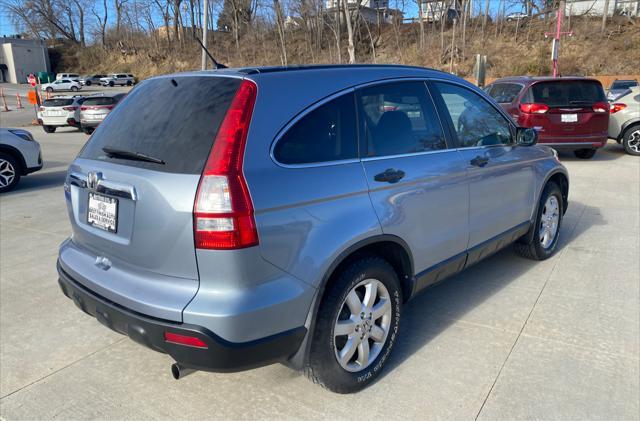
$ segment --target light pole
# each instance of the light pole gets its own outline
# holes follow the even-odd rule
[[[204,4],[203,22],[202,41],[203,46],[202,50],[201,59],[201,69],[206,71],[207,67],[207,55],[206,51],[207,45],[207,41],[208,19],[208,0],[203,0]]]

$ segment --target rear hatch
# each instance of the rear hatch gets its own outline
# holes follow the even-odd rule
[[[57,123],[64,124],[66,123],[67,118],[72,118],[74,113],[77,109],[77,105],[74,103],[74,98],[53,98],[44,101],[39,109],[40,116],[46,124],[53,124]]]
[[[150,79],[137,86],[108,116],[95,132],[69,169],[67,199],[73,232],[72,239],[61,248],[60,261],[63,269],[94,292],[135,311],[164,319],[182,321],[182,311],[195,294],[199,286],[193,231],[193,214],[194,200],[203,169],[217,132],[241,80],[214,76],[184,76]]]
[[[80,115],[81,122],[88,121],[94,122],[97,121],[102,121],[106,116],[115,106],[117,101],[114,97],[108,96],[102,97],[87,97],[80,109],[81,110]]]
[[[601,136],[606,135],[608,124],[609,109],[602,85],[597,80],[560,80],[553,81],[544,81],[533,83],[524,97],[521,106],[521,118],[527,122],[523,126],[536,128],[542,138],[547,137],[578,137]],[[527,113],[527,106],[534,106],[533,112]]]

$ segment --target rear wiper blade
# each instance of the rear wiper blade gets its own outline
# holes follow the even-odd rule
[[[138,152],[132,151],[123,150],[115,148],[109,147],[103,147],[101,150],[111,157],[125,159],[136,160],[154,163],[164,165],[165,163],[164,161],[158,158],[152,157]]]

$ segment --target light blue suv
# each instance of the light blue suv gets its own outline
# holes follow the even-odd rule
[[[551,149],[535,145],[535,131],[517,128],[499,105],[474,86],[452,75],[419,67],[358,65],[230,69],[163,76],[142,82],[102,123],[69,168],[65,192],[73,233],[60,247],[58,266],[60,287],[78,307],[105,325],[152,349],[169,354],[176,362],[171,368],[176,379],[193,370],[238,371],[279,361],[305,371],[313,381],[341,394],[357,391],[375,379],[387,361],[399,333],[403,304],[417,293],[514,242],[519,253],[540,261],[554,253],[568,196],[568,174]]]

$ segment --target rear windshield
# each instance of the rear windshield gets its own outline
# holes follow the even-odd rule
[[[115,102],[114,98],[110,97],[99,97],[97,98],[89,98],[85,99],[83,104],[86,106],[107,105],[111,105],[115,103]]]
[[[618,89],[616,90],[628,89],[635,86],[639,86],[637,81],[614,81],[611,87],[611,89]]]
[[[196,174],[201,173],[219,127],[232,100],[242,80],[233,78],[198,76],[187,76],[171,78],[166,77],[145,81],[134,89],[108,116],[95,132],[80,154],[81,158],[94,159],[166,172]],[[138,153],[162,160],[166,164],[162,164],[111,157],[103,152],[104,147]]]
[[[68,106],[72,104],[73,104],[73,99],[67,99],[55,98],[57,99],[53,99],[45,100],[42,105],[46,107],[57,107]]]
[[[601,84],[596,81],[577,81],[560,81],[538,82],[531,86],[529,94],[531,102],[542,103],[550,107],[559,107],[581,105],[591,105],[597,102],[607,101]]]

